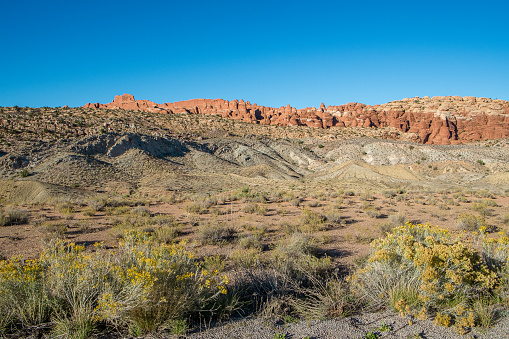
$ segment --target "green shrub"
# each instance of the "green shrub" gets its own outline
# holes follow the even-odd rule
[[[458,217],[456,221],[456,225],[459,229],[467,231],[475,231],[479,230],[481,227],[487,228],[488,225],[486,221],[483,217],[475,215],[468,213],[463,213],[458,216]]]
[[[182,230],[182,225],[177,223],[174,224],[170,226],[161,226],[155,229],[154,234],[154,240],[160,243],[166,244],[174,240],[177,236],[181,234]]]
[[[26,178],[26,177],[30,176],[30,172],[26,169],[24,169],[19,172],[19,176],[22,178]]]
[[[247,249],[250,248],[255,248],[261,250],[262,248],[261,237],[256,235],[248,235],[239,239],[239,245],[243,248]]]
[[[326,229],[326,217],[320,214],[310,210],[305,209],[307,210],[303,210],[302,214],[300,217],[301,229],[302,231],[313,232]]]
[[[248,269],[256,269],[260,267],[262,263],[261,253],[260,249],[254,248],[249,248],[245,249],[237,250],[230,254],[230,259],[233,263],[235,267],[239,268]]]

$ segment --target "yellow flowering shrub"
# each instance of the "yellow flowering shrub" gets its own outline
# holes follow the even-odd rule
[[[460,333],[465,328],[474,325],[473,313],[469,311],[457,311],[462,304],[468,304],[473,296],[493,291],[498,285],[500,280],[496,272],[484,262],[479,252],[449,234],[447,230],[441,229],[436,226],[406,223],[406,225],[396,228],[384,238],[373,241],[371,255],[364,267],[358,270],[349,278],[356,293],[368,303],[377,309],[391,305],[402,314],[412,314],[424,317],[423,309],[429,312],[436,312],[435,322],[441,325],[455,325]],[[410,298],[416,294],[418,298]],[[416,313],[412,310],[421,309]],[[395,295],[398,299],[394,300]]]
[[[185,249],[185,243],[169,244],[159,244],[153,241],[149,234],[137,231],[126,231],[119,245],[118,252],[113,263],[108,282],[99,300],[96,310],[100,319],[104,319],[114,323],[122,323],[135,326],[144,333],[154,330],[172,320],[184,317],[194,310],[205,310],[209,302],[215,300],[219,295],[227,293],[226,287],[229,279],[225,276],[220,276],[217,270],[209,271],[202,267],[191,252]]]
[[[496,238],[488,235],[485,229],[481,228],[478,233],[481,246],[481,252],[484,260],[490,269],[498,273],[500,280],[500,285],[499,287],[501,296],[506,299],[509,298],[509,237],[501,231]]]
[[[0,310],[2,314],[0,322],[0,332],[7,327],[15,323],[22,323],[28,325],[36,325],[45,322],[49,320],[51,310],[45,290],[46,286],[43,278],[44,268],[38,260],[28,260],[24,262],[20,257],[14,257],[8,260],[4,260],[0,261]]]
[[[36,325],[55,319],[54,335],[65,337],[85,337],[89,335],[98,321],[137,328],[140,333],[149,332],[195,313],[216,310],[213,304],[220,296],[227,293],[228,277],[220,275],[217,269],[211,271],[204,268],[190,251],[186,250],[184,243],[172,244],[160,244],[153,240],[149,233],[134,231],[126,231],[118,249],[107,251],[98,243],[93,251],[85,251],[84,247],[59,240],[36,260],[23,261],[19,258],[0,261],[0,312],[6,315],[0,321],[0,332],[10,326],[23,325]]]

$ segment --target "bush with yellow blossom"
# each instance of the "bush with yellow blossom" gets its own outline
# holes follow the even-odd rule
[[[460,333],[475,325],[474,313],[471,307],[474,298],[480,295],[492,293],[500,283],[500,275],[494,270],[492,265],[486,263],[480,253],[467,244],[449,234],[447,230],[428,225],[406,223],[406,225],[396,228],[384,238],[376,240],[371,244],[372,250],[370,257],[364,267],[356,271],[349,279],[356,294],[373,308],[378,309],[391,305],[403,315],[410,314],[424,318],[429,314],[435,314],[435,322],[440,325],[455,325]]]
[[[0,321],[0,332],[19,326],[36,325],[52,321],[54,335],[66,337],[85,338],[89,336],[98,322],[126,327],[134,333],[143,334],[165,327],[199,312],[213,312],[218,308],[214,306],[220,296],[225,294],[229,278],[220,275],[217,270],[210,272],[201,265],[190,251],[186,250],[184,243],[172,244],[160,244],[154,241],[149,233],[134,231],[126,231],[118,249],[107,251],[98,243],[93,251],[85,251],[84,247],[61,241],[55,243],[36,260],[23,261],[19,258],[0,261],[0,312],[4,315]]]

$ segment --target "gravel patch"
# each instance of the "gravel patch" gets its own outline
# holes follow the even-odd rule
[[[285,335],[285,338],[332,338],[365,338],[368,333],[372,333],[380,338],[426,338],[430,339],[477,338],[509,338],[509,318],[504,318],[493,327],[488,330],[474,329],[465,335],[461,335],[455,332],[453,328],[448,328],[434,325],[430,320],[423,321],[400,316],[392,312],[383,312],[381,313],[371,313],[360,316],[327,320],[304,321],[286,324],[277,321],[258,318],[251,318],[239,320],[233,320],[208,329],[189,334],[186,338],[201,339],[226,338],[266,338],[274,339],[277,334]]]

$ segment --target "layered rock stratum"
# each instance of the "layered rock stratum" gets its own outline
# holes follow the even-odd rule
[[[401,100],[373,106],[360,103],[349,103],[337,106],[326,106],[322,103],[319,108],[312,107],[297,109],[289,105],[278,108],[257,105],[243,100],[197,99],[159,104],[148,100],[136,100],[132,94],[117,95],[112,102],[107,104],[89,103],[82,107],[89,108],[98,108],[136,110],[154,113],[185,113],[221,115],[223,117],[257,124],[283,126],[306,126],[318,128],[362,127],[369,128],[393,127],[402,132],[411,134],[411,139],[422,144],[461,144],[474,141],[509,137],[509,102],[504,100],[475,97],[445,96],[405,98]]]

